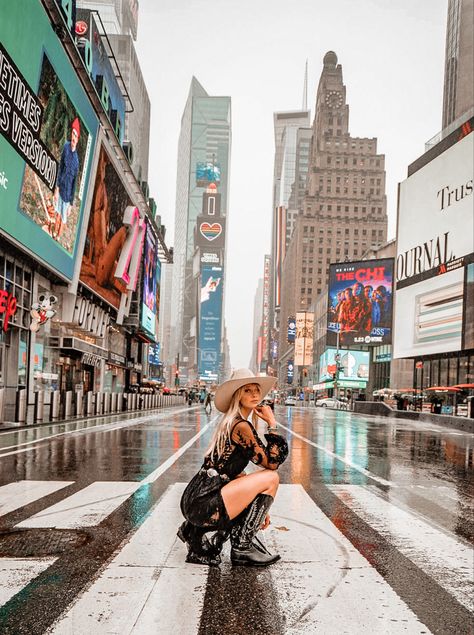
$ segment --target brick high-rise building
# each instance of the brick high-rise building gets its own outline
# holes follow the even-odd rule
[[[346,89],[343,82],[342,69],[334,52],[330,51],[324,56],[323,69],[318,87],[308,172],[307,189],[283,265],[281,286],[280,375],[283,376],[286,358],[292,354],[286,341],[286,320],[298,311],[307,310],[327,286],[329,263],[357,259],[372,245],[385,243],[387,234],[384,155],[377,154],[377,138],[356,138],[349,135],[349,107],[346,101]]]

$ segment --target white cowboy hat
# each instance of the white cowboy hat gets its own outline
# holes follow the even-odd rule
[[[241,387],[247,384],[258,384],[261,389],[261,398],[263,399],[270,390],[276,381],[277,377],[263,376],[257,376],[250,370],[245,368],[234,370],[229,380],[222,383],[216,390],[214,400],[215,406],[219,411],[224,412],[228,411],[233,394]]]

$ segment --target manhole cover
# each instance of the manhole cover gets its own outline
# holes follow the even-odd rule
[[[51,529],[47,530],[29,529],[24,529],[20,530],[13,530],[7,533],[0,534],[0,557],[40,557],[56,555],[78,548],[90,542],[91,538],[89,534],[80,531],[60,530]]]

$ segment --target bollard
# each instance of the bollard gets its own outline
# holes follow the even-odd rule
[[[55,390],[51,392],[51,398],[50,407],[51,419],[54,420],[59,418],[60,406],[60,392],[59,390]]]
[[[37,390],[34,395],[34,422],[42,421],[44,416],[44,390]]]
[[[110,410],[112,414],[113,413],[117,412],[117,403],[118,393],[112,393],[111,398],[111,406]]]
[[[5,399],[5,390],[4,388],[0,388],[0,422],[4,421],[3,420],[3,415]]]
[[[103,404],[103,394],[102,392],[98,392],[96,393],[95,414],[98,415],[102,414]]]
[[[71,417],[72,415],[72,391],[66,391],[65,400],[65,418],[67,419]]]
[[[77,417],[83,416],[84,411],[84,407],[83,390],[81,389],[77,389],[75,395],[75,413]]]
[[[87,396],[87,416],[92,416],[94,411],[94,394],[92,391],[88,391]]]
[[[105,411],[107,414],[111,412],[112,393],[107,393],[105,396],[105,403],[104,407]]]
[[[26,393],[27,393],[26,389],[20,389],[16,391],[15,412],[15,421],[24,423],[26,420]]]

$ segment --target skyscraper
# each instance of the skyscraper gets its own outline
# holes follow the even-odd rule
[[[196,239],[200,237],[212,240],[211,247],[225,242],[225,224],[208,221],[209,231],[197,231],[198,216],[204,213],[204,195],[209,194],[209,187],[213,187],[219,202],[219,208],[207,209],[206,214],[214,214],[225,221],[227,215],[231,134],[231,97],[211,97],[193,76],[188,97],[182,118],[178,149],[175,226],[172,322],[175,328],[173,351],[175,358],[179,357],[180,374],[182,381],[195,380],[197,375],[201,302],[198,296],[198,286],[202,260],[193,266],[193,261],[196,251]],[[225,267],[224,250],[219,248],[207,250],[207,265],[214,263],[221,268]],[[219,293],[225,292],[223,271],[220,271]],[[220,226],[219,235],[212,234],[215,223]],[[222,318],[221,314],[220,333],[222,339]]]
[[[282,274],[281,324],[285,325],[288,318],[299,311],[306,311],[327,286],[329,263],[359,258],[365,250],[373,244],[380,244],[386,241],[387,227],[384,156],[377,154],[377,140],[373,138],[353,138],[349,132],[349,107],[346,101],[346,89],[343,83],[342,70],[335,53],[330,51],[324,57],[322,74],[318,86],[306,191],[285,258]],[[280,360],[288,348],[285,329],[280,328]],[[281,367],[281,377],[285,373]]]
[[[447,22],[444,84],[443,99],[443,129],[461,117],[474,107],[474,37],[473,33],[474,15],[474,0],[449,0]]]

